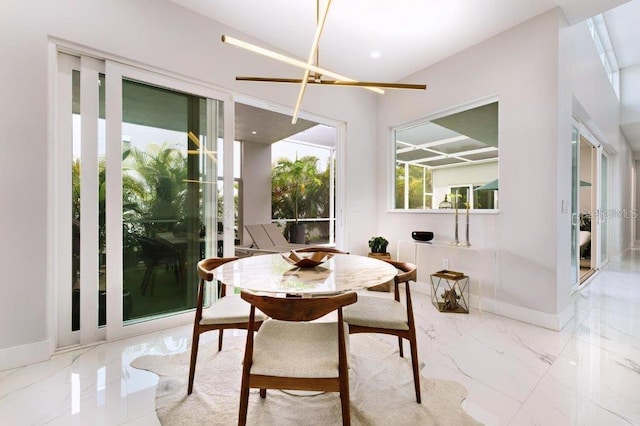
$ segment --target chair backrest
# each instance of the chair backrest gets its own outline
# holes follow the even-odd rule
[[[414,320],[411,295],[409,282],[411,281],[416,282],[417,278],[417,269],[416,265],[408,262],[395,261],[388,259],[382,259],[386,262],[392,265],[398,269],[398,273],[394,278],[394,297],[396,301],[400,302],[399,283],[406,283],[405,287],[407,319],[410,329],[414,329]]]
[[[395,261],[388,259],[381,259],[397,268],[398,269],[398,273],[395,278],[395,283],[405,283],[411,281],[416,281],[417,277],[417,269],[416,265],[408,262]]]
[[[266,249],[276,246],[273,242],[262,225],[258,224],[259,225],[244,225],[247,230],[255,245],[259,249]]]
[[[321,252],[339,254],[349,254],[349,252],[347,252],[334,248],[330,247],[318,246],[310,246],[312,247],[298,248],[294,250],[297,252]]]
[[[292,297],[287,298],[264,295],[260,295],[243,289],[241,296],[242,298],[253,306],[259,309],[268,316],[274,319],[285,321],[312,321],[344,306],[352,304],[357,301],[357,294],[353,292],[341,294],[334,296],[308,298]]]
[[[227,258],[209,258],[201,260],[197,263],[197,267],[198,275],[201,280],[209,281],[213,281],[214,277],[212,271],[219,266],[228,262],[238,259],[237,257],[229,257]]]
[[[275,224],[271,223],[267,223],[262,225],[264,230],[272,242],[274,246],[285,246],[289,244],[289,243],[284,236],[279,228]]]
[[[238,259],[237,257],[229,257],[227,258],[209,258],[201,260],[197,264],[197,269],[199,280],[196,303],[196,322],[197,324],[202,317],[202,312],[204,300],[204,282],[207,281],[209,282],[214,281],[213,270],[219,266],[228,262]],[[215,291],[218,297],[224,297],[226,294],[226,287],[219,282],[215,286]]]

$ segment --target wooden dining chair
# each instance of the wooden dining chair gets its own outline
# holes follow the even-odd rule
[[[394,299],[383,297],[360,295],[357,303],[344,308],[344,320],[349,326],[349,333],[379,333],[398,336],[400,357],[403,357],[403,339],[407,339],[410,345],[416,401],[421,404],[420,375],[416,335],[410,288],[410,281],[416,282],[417,273],[416,265],[405,262],[401,262],[385,259],[381,259],[398,268],[398,273],[394,279]],[[406,307],[401,304],[399,285],[405,282],[406,296]]]
[[[251,304],[249,324],[249,330],[253,330],[258,309],[270,317],[262,325],[256,334],[249,332],[247,336],[240,394],[239,425],[246,425],[249,394],[250,388],[259,388],[261,398],[265,398],[267,389],[309,390],[335,392],[340,392],[343,425],[350,425],[350,409],[348,372],[345,327],[343,320],[342,307],[357,302],[357,294],[353,292],[328,297],[308,298],[293,297],[289,298],[260,295],[243,290],[240,297]],[[336,310],[337,310],[337,322],[310,322]]]
[[[223,341],[223,333],[225,329],[248,329],[250,305],[241,299],[239,295],[226,295],[226,286],[215,280],[212,270],[225,263],[236,260],[236,256],[227,258],[210,258],[202,260],[196,265],[199,278],[191,351],[188,388],[188,394],[192,394],[200,334],[214,330],[218,330],[218,350],[222,351]],[[208,308],[204,307],[205,282],[213,282],[212,288],[217,295],[217,300],[213,301]],[[251,330],[257,330],[265,317],[263,312],[257,311],[254,316],[254,323]]]

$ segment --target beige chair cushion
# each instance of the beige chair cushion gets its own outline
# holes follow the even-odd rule
[[[254,343],[253,362],[251,368],[251,374],[283,377],[293,377],[334,378],[339,376],[338,365],[339,364],[337,322],[292,322],[269,319],[262,324],[255,337]],[[345,339],[348,339],[347,328],[345,324]]]
[[[351,325],[397,330],[409,330],[407,319],[407,313],[405,307],[400,303],[392,299],[380,297],[359,295],[356,303],[343,308],[344,321]]]
[[[250,309],[251,305],[241,299],[239,295],[234,294],[220,298],[208,308],[203,310],[203,316],[199,325],[224,324],[228,324],[245,322],[249,322]],[[267,317],[260,311],[256,309],[255,321],[263,321]]]

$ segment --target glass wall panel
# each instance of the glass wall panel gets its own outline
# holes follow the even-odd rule
[[[80,287],[81,232],[80,228],[81,220],[81,204],[80,200],[82,163],[81,158],[81,132],[82,126],[80,93],[81,95],[80,71],[72,70],[72,160],[72,265],[72,304],[71,308],[72,326],[72,331],[80,330],[80,308],[81,304]],[[106,195],[105,174],[105,94],[104,86],[105,80],[104,74],[99,74],[98,87],[99,116],[98,123],[98,182],[99,186],[98,203],[98,216],[99,226],[98,235],[99,293],[98,304],[99,308],[98,317],[98,326],[104,326],[106,322],[106,258],[105,243],[106,239],[105,216]]]
[[[601,241],[600,248],[601,249],[600,256],[600,260],[601,264],[608,260],[608,227],[610,211],[609,212],[608,191],[608,158],[603,152],[601,159],[601,206],[599,218],[601,220],[600,235],[601,236],[600,241]]]
[[[123,213],[123,277],[124,289],[123,320],[132,321],[181,311],[195,307],[195,286],[189,284],[197,282],[194,265],[207,255],[215,255],[217,244],[216,185],[218,161],[218,116],[221,103],[203,98],[129,80],[123,80],[122,167]]]
[[[234,180],[233,195],[234,206],[233,210],[234,224],[233,222],[234,240],[235,245],[240,245],[239,232],[243,228],[242,218],[242,207],[241,202],[242,198],[242,194],[241,190],[242,186],[241,165],[242,157],[242,142],[238,141],[234,141],[234,153],[233,176]],[[223,257],[223,244],[224,202],[223,197],[224,175],[224,169],[221,160],[217,169],[218,170],[216,192],[217,190],[217,224],[218,240],[217,249],[218,257]],[[218,158],[222,159],[224,155],[224,146],[221,134],[218,140]],[[220,123],[222,123],[222,118],[220,115]]]
[[[99,299],[98,325],[102,326],[106,325],[106,306],[107,304],[106,291],[106,194],[107,190],[106,185],[106,136],[105,131],[106,127],[105,122],[105,74],[99,74],[99,92],[98,90],[99,102],[98,133],[98,171],[99,175],[98,184],[98,212],[99,232],[98,236],[99,252]]]
[[[81,136],[80,95],[80,71],[72,70],[72,168],[71,172],[72,176],[72,279],[71,287],[72,295],[72,317],[71,331],[76,331],[80,329],[80,191],[81,151]]]

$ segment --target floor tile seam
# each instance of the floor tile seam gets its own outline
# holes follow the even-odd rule
[[[128,426],[135,425],[137,426],[141,424],[140,421],[145,419],[146,418],[151,417],[152,413],[149,413],[149,414],[137,417],[137,418],[129,420],[127,420],[120,424],[119,426]],[[157,412],[154,411],[153,415],[156,417],[153,419],[157,421],[153,424],[161,424],[157,415]]]
[[[66,383],[68,381],[72,371],[72,361],[68,364],[65,364],[49,372],[42,377],[30,380],[5,395],[0,396],[0,402],[5,401],[10,401],[19,396],[18,394],[22,392],[29,392],[36,388],[39,384],[44,387],[49,386],[46,381],[57,375],[62,374],[66,376]],[[50,361],[42,361],[46,363]]]
[[[596,347],[605,350],[607,350],[599,345],[586,341],[577,336],[577,328],[576,330],[563,346],[562,350],[559,353],[554,362],[540,379],[527,398],[527,401],[531,396],[531,395],[545,378],[549,376],[549,380],[556,381],[554,378],[549,375],[550,371],[553,366],[560,358],[571,359],[569,355],[564,355],[565,350],[572,339],[578,340],[592,347]],[[626,422],[630,422],[627,418],[620,414],[606,407],[594,400],[588,395],[583,394],[577,390],[567,389],[566,391],[571,393],[598,407],[603,410],[608,412],[620,418]],[[590,317],[595,307],[593,307],[585,318],[580,324],[580,325]]]
[[[448,339],[444,341],[442,341],[434,348],[426,351],[426,355],[423,351],[423,356],[429,356],[436,353],[441,351],[441,349],[445,348],[449,348],[451,347],[466,337],[473,331],[480,327],[481,323],[477,323],[474,327],[469,329],[464,332],[462,332],[452,339]],[[433,347],[432,342],[430,338],[426,346]],[[419,326],[417,330],[421,331]],[[420,339],[417,340],[420,341]]]
[[[545,372],[540,376],[537,382],[531,389],[529,393],[524,400],[518,410],[510,420],[508,424],[512,424],[518,414],[522,412],[528,414],[524,409],[525,404],[526,404],[545,378],[549,373],[554,364],[558,361],[568,342],[567,342],[562,349],[555,358],[553,363],[549,365]]]
[[[517,399],[511,395],[506,393],[503,391],[481,381],[472,376],[469,375],[458,368],[452,368],[445,364],[440,361],[435,360],[431,362],[439,365],[438,369],[442,369],[454,372],[458,372],[468,379],[474,382],[482,387],[489,389],[509,399],[515,403],[519,406],[509,421],[511,421],[514,417],[520,410],[525,402]],[[469,399],[470,393],[468,388],[464,384],[452,379],[441,379],[431,376],[425,375],[426,378],[437,380],[448,380],[453,381],[460,384],[464,386],[467,392],[465,399]]]
[[[123,425],[140,420],[152,414],[156,415],[157,419],[157,406],[156,401],[157,389],[159,382],[159,380],[153,387],[154,400],[153,405],[153,411],[150,411],[144,414],[140,414],[133,418],[129,418],[129,413],[131,412],[131,408],[130,404],[132,403],[129,399],[129,394],[127,394],[126,405],[127,415],[124,420],[119,424]],[[150,391],[152,389],[148,388]],[[159,418],[158,421],[159,424]]]
[[[93,347],[92,347],[72,356],[70,360],[56,367],[55,370],[50,371],[35,380],[37,381],[32,381],[12,391],[11,393],[19,392],[34,385],[40,384],[44,381],[60,373],[65,370],[69,370],[70,374],[76,360],[81,356],[93,350]],[[60,356],[70,352],[68,351],[60,354],[55,353],[47,360],[23,366],[15,369],[15,372],[3,378],[0,383],[8,377],[18,377],[14,374],[22,374],[27,375],[32,373],[26,371],[29,367],[36,366],[44,367],[50,369],[52,366],[47,365],[57,360]],[[1,401],[10,394],[0,396],[0,401]]]
[[[577,324],[574,330],[570,333],[569,337],[565,343],[563,347],[559,353],[561,353],[565,348],[568,343],[571,339],[571,338],[575,338],[577,333],[580,328],[584,323],[586,321],[591,317],[596,306],[590,306],[585,315],[583,319],[579,322]],[[575,300],[573,303],[575,304]],[[561,329],[560,332],[562,331]]]
[[[588,396],[584,396],[576,392],[577,394],[585,400],[594,405],[600,409],[609,413],[622,420],[626,423],[630,425],[635,425],[634,419],[630,419],[624,415],[618,412],[614,411],[601,403]]]
[[[561,353],[563,352],[571,339],[572,338],[579,340],[577,334],[580,328],[585,322],[591,318],[595,311],[603,312],[602,307],[600,304],[600,300],[603,294],[602,293],[598,295],[598,303],[594,305],[589,307],[585,316],[578,324],[575,328],[570,337],[565,344],[560,352]],[[606,269],[602,270],[600,275],[602,279],[606,279],[607,272],[618,272],[620,268],[613,269],[609,269],[610,265],[607,265]],[[590,280],[585,288],[580,289],[580,292],[590,288],[591,290],[595,290],[594,286],[595,280]]]
[[[464,371],[460,368],[451,355],[442,352],[438,350],[444,357],[451,360],[455,366],[455,368],[452,368],[445,364],[440,361],[434,360],[433,362],[437,363],[441,366],[449,370],[458,372],[469,379],[487,388],[513,400],[514,401],[520,404],[524,403],[513,396],[506,393],[500,389],[497,388],[480,380]]]

